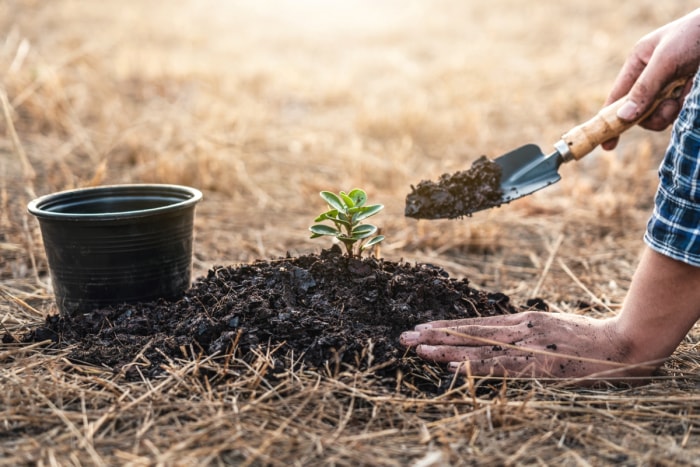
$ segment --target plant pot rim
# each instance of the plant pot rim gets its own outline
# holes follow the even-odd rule
[[[29,202],[27,208],[30,213],[40,219],[59,221],[83,221],[88,222],[132,219],[178,211],[192,207],[202,199],[202,192],[192,187],[172,184],[117,184],[67,190],[44,195]],[[58,210],[72,203],[104,201],[122,201],[143,199],[145,197],[156,197],[163,196],[163,203],[156,207],[133,210],[122,210],[107,212],[67,212]]]

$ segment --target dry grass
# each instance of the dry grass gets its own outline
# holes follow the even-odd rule
[[[182,183],[203,189],[206,198],[197,211],[195,268],[199,276],[211,266],[318,250],[322,246],[307,239],[306,226],[321,207],[318,190],[362,187],[388,208],[378,221],[388,238],[381,251],[386,258],[435,263],[481,287],[510,294],[516,303],[538,294],[559,311],[608,315],[619,310],[641,247],[641,235],[652,204],[657,166],[669,136],[632,129],[615,153],[599,152],[562,168],[560,184],[516,203],[460,221],[418,222],[403,218],[403,203],[410,184],[466,167],[481,154],[493,156],[530,141],[548,148],[564,131],[596,112],[629,48],[643,33],[695,7],[692,1],[585,2],[493,0],[489,2],[431,1],[331,2],[308,0],[267,2],[211,0],[89,2],[8,0],[0,3],[0,132],[0,321],[5,330],[18,333],[37,324],[54,310],[37,222],[26,214],[26,203],[36,195],[79,186],[128,182]],[[203,367],[220,376],[233,371],[220,360],[171,362],[166,379],[133,383],[100,368],[82,366],[34,346],[0,345],[0,465],[181,465],[204,464],[283,465],[443,465],[447,464],[650,465],[695,464],[700,457],[698,332],[693,331],[665,367],[663,377],[638,388],[573,389],[540,381],[509,381],[497,395],[484,396],[475,380],[436,399],[411,399],[374,388],[361,373],[344,373],[332,379],[298,366],[273,385],[264,376],[271,356],[265,355],[230,383],[208,384],[199,377]]]

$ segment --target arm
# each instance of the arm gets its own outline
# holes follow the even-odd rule
[[[607,380],[650,376],[675,349],[700,316],[700,268],[668,257],[646,248],[619,315],[608,319],[595,319],[580,315],[533,312],[483,318],[426,323],[400,336],[403,345],[415,348],[420,357],[449,364],[452,370],[480,376],[505,375],[564,378],[590,378]],[[629,102],[617,114],[622,119],[635,119],[644,112],[659,90],[672,80],[695,72],[700,62],[700,9],[644,37],[637,45],[620,72],[607,103],[629,93]],[[697,189],[686,180],[694,180],[696,154],[692,139],[683,139],[673,151],[667,154],[668,163],[662,183],[673,185],[672,193],[665,193],[657,202],[675,201],[679,208],[666,207],[679,224],[670,229],[671,237],[662,232],[660,242],[671,242],[677,249],[689,248],[684,232],[695,228]],[[669,101],[663,103],[642,125],[659,130],[676,118],[680,102]],[[693,113],[689,124],[697,128],[697,114]],[[669,182],[669,176],[687,181],[680,184]],[[612,148],[616,141],[609,141],[607,147]],[[685,95],[693,84],[689,81]],[[695,106],[699,98],[694,94]],[[677,131],[685,131],[684,125]]]
[[[700,269],[667,257],[646,248],[620,314],[614,318],[598,319],[570,314],[531,312],[500,316],[428,323],[417,326],[415,330],[401,334],[402,345],[415,347],[417,354],[425,359],[448,363],[451,370],[479,376],[521,376],[567,378],[590,378],[610,381],[627,377],[649,377],[674,350],[700,316]]]
[[[638,41],[620,71],[605,104],[609,104],[628,94],[627,102],[618,113],[618,117],[627,121],[635,120],[646,111],[660,90],[676,78],[694,75],[700,63],[700,8],[681,18],[666,25],[648,34]],[[651,130],[662,130],[669,126],[679,113],[684,98],[690,90],[690,81],[679,99],[667,99],[660,104],[656,110],[639,125]],[[617,138],[602,144],[604,149],[613,149],[617,143]]]

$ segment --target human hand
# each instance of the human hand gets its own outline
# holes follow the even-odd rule
[[[700,9],[699,9],[646,35],[638,41],[620,71],[605,102],[606,106],[627,95],[625,104],[619,109],[617,116],[624,121],[635,121],[647,111],[660,91],[674,79],[692,76],[698,69],[700,62]],[[639,125],[646,129],[659,131],[665,129],[675,120],[692,85],[690,78],[679,98],[663,100],[651,115],[647,116]],[[617,145],[618,137],[601,144],[604,149],[611,150]]]
[[[649,376],[662,362],[657,362],[647,365],[632,365],[627,362],[628,346],[615,330],[614,319],[596,319],[584,316],[561,313],[524,312],[516,314],[448,321],[436,321],[419,325],[412,331],[404,332],[400,338],[401,344],[407,347],[415,347],[416,353],[425,359],[448,364],[449,371],[481,376],[510,376],[548,378],[585,378],[612,381],[630,377]]]

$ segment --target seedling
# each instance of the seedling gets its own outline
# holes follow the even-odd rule
[[[360,256],[364,250],[383,241],[385,236],[379,235],[372,237],[378,230],[376,226],[369,224],[362,224],[361,221],[377,213],[385,207],[380,204],[366,205],[367,196],[364,190],[354,189],[348,193],[341,191],[337,194],[327,191],[320,192],[320,196],[324,199],[331,209],[321,214],[314,220],[315,224],[308,229],[312,232],[311,238],[317,238],[323,236],[329,236],[337,238],[345,247],[349,257]],[[318,223],[324,221],[331,221],[335,226]]]

